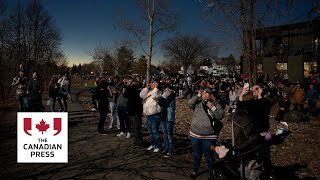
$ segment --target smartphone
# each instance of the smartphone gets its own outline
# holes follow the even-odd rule
[[[250,90],[249,89],[249,83],[245,83],[243,88],[246,89]]]

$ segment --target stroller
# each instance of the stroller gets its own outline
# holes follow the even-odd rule
[[[263,151],[264,138],[256,130],[254,122],[254,118],[249,115],[246,111],[237,111],[231,115],[231,133],[232,139],[222,141],[215,146],[210,149],[215,151],[215,155],[219,154],[219,158],[215,161],[214,166],[214,170],[213,175],[211,179],[220,180],[229,180],[245,179],[252,180],[261,179],[264,170],[263,166],[262,149]],[[220,146],[221,147],[225,148],[223,157],[220,157],[219,150]]]

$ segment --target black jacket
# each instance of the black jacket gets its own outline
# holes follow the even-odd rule
[[[237,110],[245,110],[253,117],[254,117],[255,124],[259,133],[268,131],[270,127],[269,122],[269,116],[271,107],[271,103],[268,99],[264,98],[260,98],[262,99],[252,99],[245,101],[238,101],[237,106]]]
[[[139,94],[140,94],[141,88],[139,86],[133,85],[132,86],[128,86],[126,87],[126,91],[124,93],[124,98],[125,96],[128,100],[128,112],[129,116],[140,115],[142,115],[143,109],[142,99],[141,98]]]
[[[101,111],[102,110],[108,110],[109,106],[109,90],[106,88],[98,87],[96,90],[96,97],[99,102],[99,107],[97,108]]]

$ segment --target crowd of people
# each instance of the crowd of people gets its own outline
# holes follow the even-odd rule
[[[38,72],[33,72],[31,79],[27,75],[22,63],[21,65],[20,63],[18,75],[14,77],[13,81],[11,85],[16,88],[16,98],[18,106],[18,112],[40,112],[46,110],[42,104],[42,94],[45,87],[43,81],[40,76]],[[50,80],[47,91],[49,92],[49,103],[51,112],[55,112],[55,104],[57,100],[59,102],[60,108],[59,112],[67,112],[67,103],[69,99],[72,103],[72,99],[70,94],[71,80],[67,74],[55,74]]]
[[[254,86],[250,87],[247,78],[242,75],[232,74],[227,80],[222,80],[218,77],[210,76],[200,77],[192,76],[182,77],[168,77],[162,76],[156,77],[148,84],[144,79],[129,76],[121,79],[119,76],[97,77],[93,86],[87,86],[90,93],[92,105],[92,111],[98,111],[100,116],[96,133],[107,136],[108,132],[104,127],[109,113],[109,130],[116,127],[120,132],[115,136],[129,138],[134,137],[134,148],[143,148],[142,131],[142,117],[145,116],[150,140],[150,145],[146,150],[158,153],[162,150],[164,157],[173,157],[175,151],[173,134],[175,121],[176,99],[183,98],[188,98],[188,105],[193,111],[189,135],[191,139],[193,158],[192,173],[190,177],[197,177],[202,155],[205,156],[209,172],[209,177],[212,176],[214,157],[210,147],[216,143],[220,131],[223,127],[221,120],[228,114],[241,110],[245,110],[255,117],[257,132],[266,134],[269,130],[269,116],[272,103],[277,103],[280,108],[274,120],[283,121],[284,115],[293,107],[293,111],[299,111],[310,116],[317,116],[318,85],[316,81],[310,81],[309,83],[289,82],[287,75],[282,78],[275,76],[272,81],[267,75],[260,76]],[[16,93],[19,111],[27,111],[29,96],[41,97],[44,86],[36,71],[30,80],[25,76],[23,67],[20,67],[18,76],[14,78],[12,85],[16,87]],[[55,76],[51,78],[48,88],[50,100],[50,111],[54,112],[56,100],[60,106],[60,112],[67,112],[68,97],[70,97],[70,79],[66,73],[61,76]],[[266,145],[264,156],[266,163],[266,172],[271,171],[270,150]],[[248,100],[244,97],[251,93],[252,98]],[[159,135],[161,126],[163,135]]]
[[[210,149],[210,146],[215,144],[222,126],[221,121],[225,115],[243,109],[248,111],[255,117],[257,129],[261,133],[265,133],[269,131],[269,116],[272,103],[278,103],[279,110],[275,119],[278,121],[282,121],[285,115],[290,109],[292,101],[293,111],[300,111],[311,116],[316,116],[316,103],[319,96],[317,89],[314,88],[315,84],[300,83],[300,81],[290,83],[287,78],[281,79],[271,80],[267,77],[263,76],[259,78],[255,86],[249,87],[248,79],[243,76],[233,74],[226,80],[221,80],[220,78],[207,76],[202,78],[188,76],[184,78],[172,78],[160,77],[153,79],[151,83],[147,84],[140,78],[128,77],[121,80],[118,76],[109,77],[102,79],[97,77],[95,86],[89,87],[92,97],[93,110],[99,110],[100,114],[100,119],[98,129],[98,133],[104,135],[108,133],[103,129],[107,114],[110,113],[110,121],[109,129],[113,127],[117,118],[118,137],[125,136],[128,138],[134,137],[134,147],[142,147],[142,116],[145,115],[150,139],[150,145],[147,150],[157,153],[163,150],[164,157],[172,157],[174,153],[174,140],[173,136],[175,117],[175,107],[176,99],[183,98],[189,98],[188,105],[193,111],[193,115],[189,134],[191,139],[193,158],[193,169],[191,177],[197,176],[202,155],[205,156],[209,172],[213,172],[213,165],[214,159],[213,153]],[[270,149],[265,145],[265,150],[264,157],[267,164],[265,168],[267,172],[270,171]],[[252,99],[245,101],[244,95],[251,94],[248,92],[252,92]],[[160,139],[160,125],[162,125],[163,140]],[[108,109],[104,108],[108,105]]]

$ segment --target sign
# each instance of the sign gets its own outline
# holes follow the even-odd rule
[[[68,112],[61,112],[57,113],[53,112],[18,112],[17,119],[17,163],[68,163]]]

